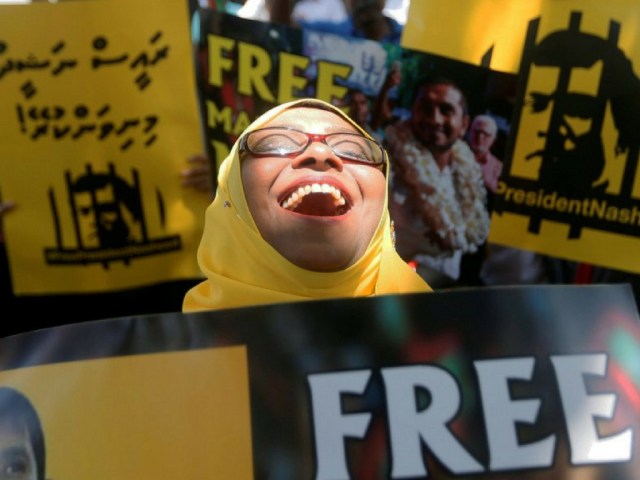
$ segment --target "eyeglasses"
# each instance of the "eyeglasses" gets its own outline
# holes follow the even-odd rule
[[[376,166],[382,165],[384,161],[384,151],[378,143],[357,133],[344,133],[314,134],[287,127],[268,127],[248,132],[243,136],[239,147],[241,151],[246,151],[257,157],[275,156],[280,157],[294,157],[305,151],[312,142],[321,142],[327,145],[337,157],[347,161]]]

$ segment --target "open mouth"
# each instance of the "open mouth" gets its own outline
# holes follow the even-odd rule
[[[337,188],[331,185],[324,183],[311,183],[313,184],[302,185],[288,194],[280,203],[282,207],[293,212],[305,215],[316,216],[339,216],[348,212],[351,207],[341,191]]]

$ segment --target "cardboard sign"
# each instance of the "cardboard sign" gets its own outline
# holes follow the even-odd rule
[[[637,73],[640,51],[636,37],[638,13],[635,3],[626,0],[513,2],[506,0],[438,0],[426,2],[412,2],[402,46],[517,75],[518,81],[508,146],[503,157],[504,167],[495,202],[496,209],[489,238],[491,242],[525,249],[548,255],[634,273],[640,273],[640,258],[629,253],[638,250],[638,235],[640,223],[640,186],[639,177],[640,136],[637,128],[640,99],[640,77]]]
[[[142,316],[56,327],[0,339],[0,420],[5,413],[1,390],[10,387],[27,397],[38,415],[45,449],[47,478],[153,479],[171,472],[180,477],[271,478],[285,479],[498,478],[550,479],[586,475],[590,478],[636,479],[640,473],[640,320],[629,286],[552,286],[470,289],[435,293],[305,302],[211,312]]]
[[[190,40],[187,2],[179,0],[164,2],[111,0],[104,2],[70,2],[3,5],[0,20],[0,113],[4,121],[0,136],[0,198],[17,202],[18,208],[3,219],[15,294],[33,294],[110,291],[165,281],[199,277],[195,256],[209,197],[180,187],[180,174],[189,156],[202,150]]]

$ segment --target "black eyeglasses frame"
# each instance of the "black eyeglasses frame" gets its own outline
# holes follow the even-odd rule
[[[367,137],[356,132],[333,132],[325,134],[318,134],[310,133],[291,127],[279,126],[261,128],[244,133],[240,139],[239,148],[239,152],[247,152],[256,157],[262,158],[269,157],[294,158],[302,153],[314,142],[320,142],[328,146],[334,154],[344,161],[375,167],[384,167],[386,163],[386,152],[382,145],[374,139]],[[276,153],[272,152],[266,153],[252,151],[248,145],[248,138],[251,134],[266,130],[283,130],[296,132],[306,135],[308,140],[306,144],[298,150],[290,153]],[[335,135],[351,135],[363,138],[374,145],[379,149],[381,154],[379,162],[359,160],[337,154],[331,146],[326,142],[326,138]]]

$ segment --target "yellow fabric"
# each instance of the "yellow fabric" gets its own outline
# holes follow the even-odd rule
[[[229,155],[221,164],[218,175],[218,186],[215,199],[206,210],[204,233],[198,250],[198,263],[207,279],[189,290],[185,296],[183,306],[185,312],[317,299],[432,291],[430,287],[397,254],[393,245],[386,196],[381,220],[366,252],[360,260],[345,270],[330,273],[305,270],[289,262],[261,237],[249,210],[242,185],[238,143],[236,141]],[[329,108],[352,124],[364,135],[369,135],[338,109],[320,100],[304,99],[283,104],[265,113],[248,127],[247,131],[259,128],[286,110],[305,103]]]

